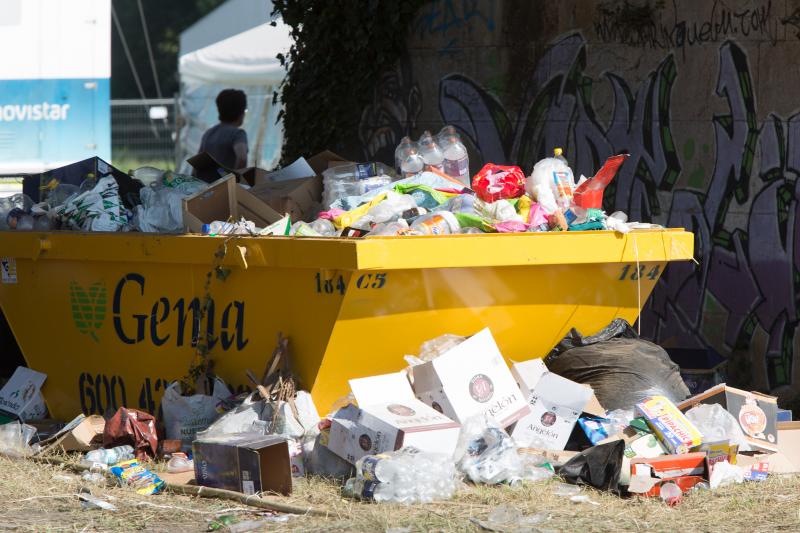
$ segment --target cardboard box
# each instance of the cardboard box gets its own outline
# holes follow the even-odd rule
[[[705,453],[700,452],[677,455],[669,455],[652,458],[637,458],[631,460],[630,469],[630,483],[628,487],[629,492],[651,497],[660,497],[660,488],[664,483],[671,482],[675,483],[684,493],[699,483],[708,480],[710,472]]]
[[[529,398],[532,390],[543,374],[549,371],[541,358],[520,362],[516,362],[511,365],[511,372],[515,379],[525,398]],[[588,387],[592,392],[590,399],[583,409],[583,412],[601,418],[605,416],[605,410],[595,396],[594,392],[589,385],[581,384],[585,387]]]
[[[294,222],[301,220],[308,221],[314,218],[322,205],[323,182],[322,173],[330,167],[347,162],[341,156],[329,151],[324,151],[313,156],[304,162],[311,172],[304,176],[298,176],[292,179],[285,179],[281,171],[262,174],[255,177],[250,192],[279,212],[289,214]]]
[[[528,398],[529,413],[518,421],[511,434],[515,441],[524,445],[539,442],[537,446],[557,450],[563,450],[578,419],[592,394],[592,389],[547,371],[541,377]]]
[[[208,183],[212,183],[230,174],[233,174],[238,177],[237,172],[221,164],[212,156],[207,152],[201,152],[187,159],[187,161],[194,169],[194,173],[196,177]]]
[[[707,390],[682,402],[678,406],[681,411],[685,411],[698,404],[719,404],[735,417],[745,434],[749,443],[757,448],[773,451],[778,451],[777,410],[777,398],[756,392],[749,392],[730,387],[723,383]]]
[[[516,383],[489,330],[484,329],[435,359],[412,367],[415,395],[423,402],[462,424],[470,417],[476,414],[485,413],[503,427],[509,426],[530,412],[525,398]]]
[[[702,435],[677,407],[664,396],[653,396],[635,405],[637,416],[643,416],[646,420],[648,425],[658,437],[665,449],[672,454],[685,454],[693,447],[702,444]]]
[[[273,435],[266,436],[249,433],[238,433],[198,439],[192,445],[196,481],[199,485],[235,491],[250,495],[265,492],[271,492],[286,495],[291,494],[292,484],[292,474],[288,444],[285,438]]]
[[[225,221],[231,218],[238,221],[242,217],[252,222],[258,227],[263,228],[279,220],[282,216],[248,191],[238,186],[233,175],[229,175],[213,183],[205,190],[183,199],[183,221],[186,232],[201,233],[203,224],[208,224],[216,220]]]
[[[259,181],[251,188],[250,192],[277,212],[290,214],[292,221],[308,221],[314,217],[320,209],[323,189],[322,178],[316,176],[307,178],[282,181]]]
[[[691,449],[692,452],[702,452],[706,453],[709,467],[711,467],[718,462],[727,461],[733,465],[737,463],[738,445],[730,443],[728,440],[723,441],[704,443]]]
[[[380,376],[351,380],[350,385],[359,407],[351,406],[338,412],[332,420],[328,444],[329,450],[353,464],[363,456],[396,450],[405,446],[413,446],[423,451],[453,455],[460,431],[460,425],[436,410],[416,399],[405,374],[400,372]]]
[[[41,419],[46,415],[47,411],[41,389],[47,377],[46,375],[26,367],[19,366],[8,381],[0,391],[0,409],[24,421],[28,420]]]

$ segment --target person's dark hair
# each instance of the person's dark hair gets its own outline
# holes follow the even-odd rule
[[[247,105],[246,95],[243,91],[235,89],[225,89],[220,92],[216,99],[219,120],[222,122],[234,122],[245,112]]]

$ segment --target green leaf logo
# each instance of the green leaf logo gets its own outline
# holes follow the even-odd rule
[[[106,288],[102,282],[97,282],[89,286],[88,290],[84,288],[73,280],[70,284],[70,299],[73,318],[76,327],[80,333],[90,335],[95,341],[99,341],[96,332],[102,325],[106,314],[107,296],[107,292]]]

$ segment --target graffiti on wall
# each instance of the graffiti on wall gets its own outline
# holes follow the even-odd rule
[[[747,55],[733,41],[719,46],[719,68],[715,95],[727,103],[728,112],[710,118],[714,136],[714,167],[709,180],[701,180],[693,187],[675,188],[683,163],[674,142],[671,120],[672,88],[679,74],[670,52],[636,88],[611,72],[604,75],[612,90],[614,104],[611,116],[603,122],[594,111],[591,93],[593,80],[583,74],[587,59],[587,44],[578,32],[559,39],[540,62],[548,68],[533,72],[526,105],[516,118],[507,116],[501,103],[473,80],[455,73],[440,80],[439,105],[443,121],[456,125],[485,161],[516,161],[528,169],[554,146],[565,146],[578,173],[590,175],[608,155],[627,151],[631,156],[606,196],[606,207],[626,211],[634,219],[660,222],[672,227],[683,227],[696,234],[696,265],[689,263],[671,265],[655,290],[643,319],[644,332],[652,339],[686,348],[702,349],[712,344],[702,326],[710,308],[727,317],[721,352],[752,349],[757,326],[769,339],[760,359],[749,361],[753,385],[765,389],[800,388],[800,370],[791,363],[799,337],[796,289],[800,282],[800,211],[800,180],[800,113],[785,119],[773,114],[762,125],[757,123],[755,94]],[[744,212],[746,221],[731,228],[730,219]]]

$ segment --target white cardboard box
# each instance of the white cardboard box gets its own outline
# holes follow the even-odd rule
[[[33,370],[29,368],[20,366],[15,371],[13,375],[0,391],[0,409],[17,416],[24,421],[44,418],[46,414],[46,408],[41,389],[47,377],[45,374]]]
[[[542,376],[549,371],[544,363],[542,359],[533,359],[528,361],[514,362],[511,367],[511,372],[524,397],[528,398],[536,385]]]
[[[332,421],[328,443],[328,449],[353,464],[363,456],[396,450],[405,446],[413,446],[423,451],[452,455],[456,446],[460,430],[459,424],[415,398],[405,374],[401,372],[352,380],[349,384],[360,407],[350,406],[337,412]]]
[[[470,417],[476,414],[485,413],[503,427],[511,425],[529,412],[524,396],[517,385],[489,330],[484,329],[435,359],[431,361],[412,367],[415,394],[421,401],[462,424]]]
[[[563,450],[577,421],[593,394],[592,389],[547,371],[541,376],[528,400],[530,413],[518,421],[511,435],[520,446],[532,446],[555,450]]]

